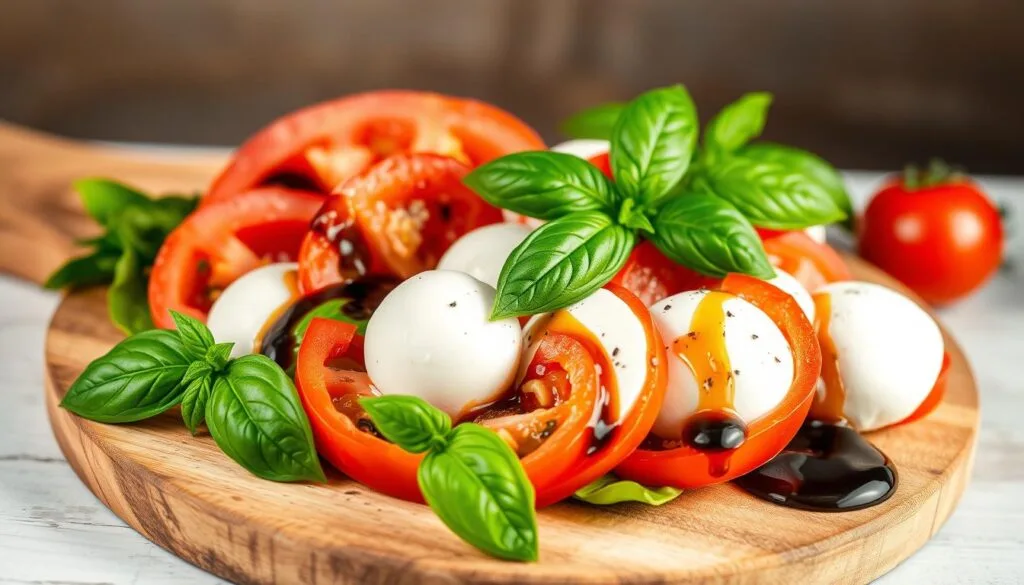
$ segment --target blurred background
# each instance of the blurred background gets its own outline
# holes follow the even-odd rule
[[[649,87],[681,82],[688,86],[705,118],[746,90],[769,90],[777,96],[765,137],[814,150],[841,167],[890,169],[938,155],[978,173],[1024,174],[1024,0],[997,0],[403,0],[1,0],[0,5],[0,118],[68,136],[107,140],[232,145],[277,116],[302,105],[356,91],[389,87],[419,88],[480,98],[514,111],[552,141],[558,139],[557,124],[574,111],[605,101],[626,99]]]

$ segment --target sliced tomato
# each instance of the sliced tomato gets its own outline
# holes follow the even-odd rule
[[[604,153],[592,157],[586,160],[596,167],[610,180],[614,180],[610,165],[610,158],[608,153]]]
[[[478,227],[502,221],[501,211],[485,202],[461,182],[470,168],[452,158],[429,154],[400,154],[383,160],[360,175],[345,182],[334,195],[328,198],[314,220],[300,252],[299,282],[301,290],[308,292],[366,274],[391,275],[404,278],[435,267],[441,256],[459,237]]]
[[[641,395],[628,412],[618,413],[608,427],[600,426],[609,390],[615,388],[613,359],[601,347],[597,339],[565,313],[557,314],[535,333],[539,339],[514,393],[503,401],[465,417],[494,430],[520,454],[523,467],[535,488],[537,506],[546,506],[569,496],[576,490],[611,470],[641,443],[656,418],[665,389],[664,350],[647,309],[626,290],[616,287],[610,289],[628,304],[642,322],[648,343],[646,375]],[[354,325],[321,319],[312,320],[299,351],[297,378],[299,393],[311,421],[319,452],[332,464],[351,477],[383,493],[413,501],[423,501],[416,482],[416,468],[423,455],[408,454],[377,435],[355,398],[372,393],[364,372],[334,370],[328,365],[342,357],[356,358],[352,352]]]
[[[624,287],[638,297],[648,306],[679,292],[698,289],[702,287],[714,288],[721,280],[706,276],[680,265],[667,258],[649,241],[645,241],[635,247],[623,268],[618,272],[611,282]]]
[[[323,200],[311,194],[274,187],[249,191],[236,197],[203,207],[186,218],[165,240],[155,260],[149,281],[148,296],[152,318],[157,327],[174,328],[174,323],[168,311],[172,309],[204,321],[209,310],[218,293],[243,274],[266,263],[295,260],[312,218]]]
[[[215,180],[203,201],[204,205],[263,185],[279,184],[327,194],[342,182],[390,155],[407,152],[424,152],[452,156],[473,167],[511,152],[546,149],[537,133],[516,117],[496,107],[474,100],[416,91],[377,91],[349,96],[300,109],[274,121],[251,137],[236,151],[229,164]]]
[[[812,403],[821,366],[821,355],[814,329],[794,299],[789,295],[759,279],[739,274],[729,274],[718,289],[743,298],[765,312],[778,326],[792,348],[794,364],[794,379],[784,400],[771,411],[757,420],[748,422],[746,440],[738,449],[727,452],[728,464],[723,470],[722,462],[714,459],[724,454],[701,451],[685,445],[677,448],[661,450],[638,449],[615,470],[620,476],[646,485],[694,488],[731,480],[755,469],[779,453],[796,434],[806,417]]]
[[[826,244],[818,243],[802,231],[789,231],[770,234],[764,238],[764,246],[769,259],[774,266],[792,275],[808,290],[812,292],[825,284],[845,280],[850,280],[852,276],[847,265],[835,250]]]

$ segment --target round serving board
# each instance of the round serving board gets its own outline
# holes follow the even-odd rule
[[[107,506],[144,536],[193,564],[239,583],[782,583],[865,583],[888,571],[924,544],[950,515],[964,489],[970,473],[978,421],[978,397],[969,367],[955,341],[945,336],[951,359],[945,402],[925,420],[872,434],[869,438],[896,462],[900,484],[893,498],[876,507],[848,513],[813,513],[780,507],[754,498],[729,484],[690,492],[661,508],[628,503],[603,508],[567,501],[539,512],[541,552],[538,564],[522,564],[493,560],[458,540],[426,507],[382,496],[334,472],[326,485],[279,484],[255,478],[223,455],[207,435],[191,438],[176,411],[140,424],[104,426],[72,415],[57,406],[68,387],[89,361],[105,352],[121,337],[108,321],[102,289],[67,296],[54,315],[46,341],[47,405],[54,433],[77,474]],[[888,277],[860,261],[849,259],[857,277],[903,289]]]

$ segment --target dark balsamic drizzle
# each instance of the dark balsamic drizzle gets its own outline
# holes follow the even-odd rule
[[[298,299],[278,313],[275,319],[264,329],[260,345],[260,353],[267,356],[288,372],[295,364],[295,328],[310,312],[326,302],[337,299],[350,299],[340,309],[345,316],[355,321],[367,321],[387,294],[396,287],[399,281],[388,277],[365,277],[348,283],[332,285]]]
[[[334,209],[330,207],[332,202],[328,200],[323,209],[321,209],[311,223],[311,231],[320,235],[335,247],[339,253],[339,271],[343,280],[353,280],[366,275],[370,269],[371,256],[369,248],[361,229],[351,218],[344,218]]]
[[[737,486],[762,499],[788,507],[816,511],[852,511],[880,504],[892,496],[898,486],[898,473],[889,458],[853,429],[847,426],[812,421],[805,424],[782,452],[760,468],[734,481]]]

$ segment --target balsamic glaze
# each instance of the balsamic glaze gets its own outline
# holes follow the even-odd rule
[[[695,449],[709,453],[736,450],[746,441],[746,425],[739,418],[722,411],[705,411],[696,413],[688,418],[683,428],[682,435],[683,442]]]
[[[369,319],[373,312],[388,293],[396,287],[399,281],[386,277],[366,277],[348,283],[331,285],[297,300],[279,312],[274,320],[264,330],[260,345],[260,353],[270,358],[288,372],[294,367],[296,355],[296,340],[294,334],[296,327],[310,312],[326,302],[336,299],[350,299],[339,308],[345,316],[354,321],[364,321]]]
[[[336,248],[339,254],[339,270],[341,277],[345,280],[353,280],[366,275],[369,271],[372,256],[364,235],[358,224],[346,214],[340,214],[332,206],[338,203],[332,200],[342,196],[332,196],[318,213],[311,224],[311,231],[320,235]]]
[[[882,503],[895,492],[898,481],[896,469],[885,455],[850,427],[813,421],[806,423],[782,452],[760,468],[733,481],[742,489],[760,498],[788,507],[816,511],[847,511],[861,509]]]

